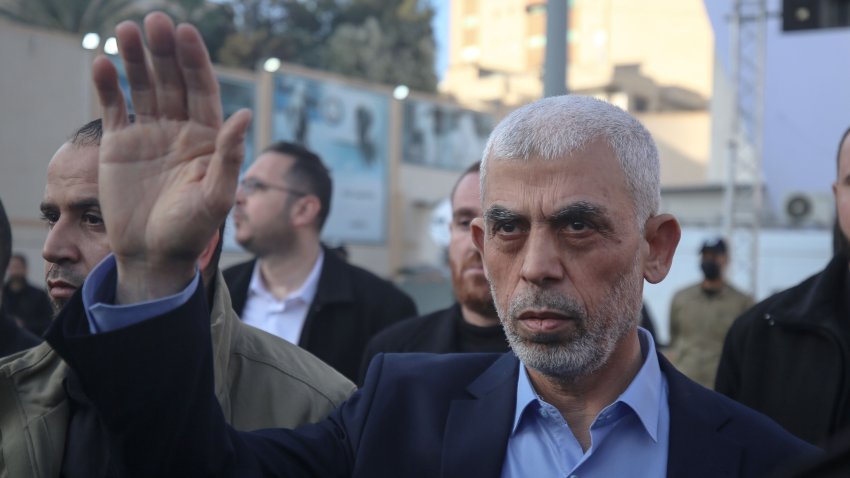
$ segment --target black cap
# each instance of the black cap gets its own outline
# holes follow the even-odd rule
[[[718,237],[717,238],[706,240],[703,244],[700,250],[700,254],[708,252],[718,254],[726,254],[727,250],[727,246],[725,241],[722,238]]]

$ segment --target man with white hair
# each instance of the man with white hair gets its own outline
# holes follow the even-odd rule
[[[248,115],[241,111],[222,124],[216,84],[197,30],[182,24],[177,30],[160,14],[147,17],[148,44],[175,43],[175,55],[159,55],[152,71],[134,70],[130,84],[143,87],[166,84],[181,102],[167,102],[169,110],[148,109],[146,121],[131,126],[122,121],[124,103],[111,62],[99,58],[93,71],[107,125],[101,156],[101,195],[109,198],[103,211],[114,256],[94,270],[85,285],[92,293],[66,306],[47,338],[76,371],[102,417],[123,476],[402,476],[406,477],[635,476],[764,476],[791,460],[816,451],[765,417],[689,381],[656,352],[648,335],[638,328],[643,280],[658,282],[667,274],[681,231],[669,214],[659,214],[659,160],[653,140],[639,122],[618,108],[592,98],[571,96],[544,99],[513,112],[495,128],[484,154],[481,183],[483,216],[472,221],[472,237],[482,257],[496,307],[513,351],[505,354],[378,354],[369,368],[363,388],[322,422],[297,429],[240,433],[227,428],[212,394],[208,329],[203,327],[203,303],[193,259],[225,213],[235,191]],[[123,23],[116,31],[126,57],[144,57],[140,33],[135,26]],[[166,366],[170,373],[154,386],[138,379]],[[100,314],[101,333],[90,333],[88,313]],[[180,134],[164,135],[163,131],[180,123]],[[127,147],[148,139],[143,152]]]

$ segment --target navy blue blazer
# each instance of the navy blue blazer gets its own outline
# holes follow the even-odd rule
[[[188,303],[168,314],[124,329],[94,336],[90,335],[79,296],[73,298],[48,332],[47,339],[77,373],[84,388],[99,412],[110,437],[110,452],[125,476],[187,476],[456,477],[500,477],[512,422],[519,362],[513,354],[381,354],[373,360],[362,389],[322,422],[292,430],[265,430],[253,433],[236,432],[226,426],[213,393],[212,362],[206,303],[199,288]],[[669,384],[670,440],[668,471],[669,477],[765,477],[800,457],[815,454],[817,449],[795,438],[766,417],[688,380],[659,355],[660,364]]]

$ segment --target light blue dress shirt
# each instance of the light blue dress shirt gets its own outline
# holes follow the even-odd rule
[[[635,477],[646,478],[666,476],[669,441],[669,415],[667,382],[660,369],[652,338],[646,330],[638,329],[644,363],[631,383],[615,402],[604,408],[597,416],[591,426],[591,445],[585,453],[559,411],[538,397],[522,364],[518,378],[514,426],[510,436],[502,474],[502,478],[547,477],[601,477]]]

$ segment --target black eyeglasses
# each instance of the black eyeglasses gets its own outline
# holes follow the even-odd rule
[[[271,189],[286,192],[295,196],[300,197],[308,195],[308,193],[282,186],[269,184],[254,178],[245,178],[240,181],[239,185],[245,195],[251,195],[257,192],[262,192]]]

